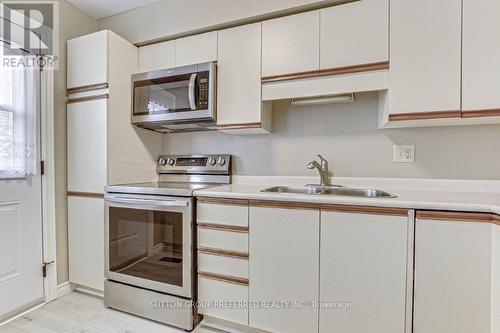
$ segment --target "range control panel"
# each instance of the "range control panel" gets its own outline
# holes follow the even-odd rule
[[[219,155],[163,155],[159,157],[157,164],[157,173],[161,174],[164,173],[187,174],[230,174],[231,166],[231,155],[225,154]]]

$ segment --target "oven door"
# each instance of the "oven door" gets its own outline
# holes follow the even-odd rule
[[[106,216],[105,235],[105,270],[107,279],[143,288],[188,298],[192,297],[193,237],[193,198],[122,194],[105,194],[105,212]]]

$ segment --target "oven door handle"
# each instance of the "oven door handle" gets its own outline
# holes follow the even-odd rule
[[[190,78],[188,88],[188,94],[189,102],[191,110],[196,110],[197,106],[196,105],[195,91],[196,85],[195,86],[197,75],[197,73],[193,73]]]
[[[164,200],[144,199],[136,198],[114,197],[107,197],[104,199],[108,202],[113,203],[131,204],[150,205],[156,206],[173,207],[186,207],[189,205],[189,201],[185,200]]]

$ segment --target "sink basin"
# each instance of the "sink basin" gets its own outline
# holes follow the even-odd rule
[[[351,196],[355,197],[376,198],[392,198],[396,197],[396,196],[387,192],[375,189],[363,189],[340,187],[330,187],[322,188],[318,186],[274,186],[261,190],[262,192],[283,193],[298,194],[321,195],[328,195]]]
[[[378,198],[383,197],[388,198],[392,198],[396,197],[396,196],[387,192],[375,189],[368,189],[346,188],[327,188],[324,190],[324,194],[329,195],[335,195],[352,196],[357,197]]]
[[[300,194],[321,194],[322,191],[320,187],[308,186],[275,186],[261,190],[263,192],[285,193]]]

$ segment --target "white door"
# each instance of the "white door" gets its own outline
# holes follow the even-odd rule
[[[41,177],[38,169],[39,141],[39,98],[38,91],[39,77],[37,71],[29,71],[0,69],[0,320],[24,308],[44,301],[44,295],[42,271],[42,229],[41,206]]]

